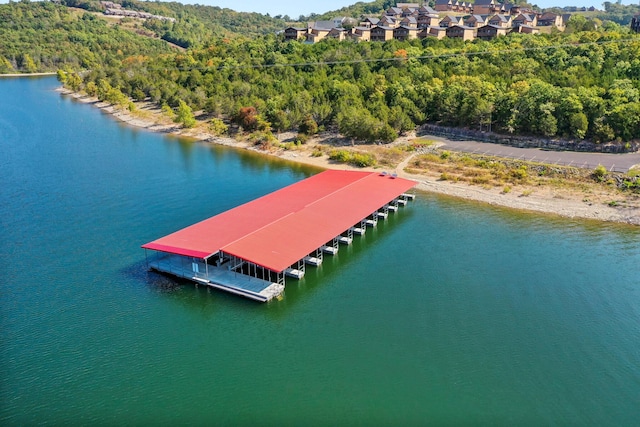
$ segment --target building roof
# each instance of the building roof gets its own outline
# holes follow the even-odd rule
[[[437,11],[429,6],[423,6],[419,8],[419,12],[422,14],[437,14]]]
[[[510,17],[504,16],[506,15],[497,14],[495,15],[494,15],[489,19],[490,23],[491,21],[495,21],[496,19],[502,22],[508,22]]]
[[[271,270],[281,272],[334,238],[404,192],[413,187],[415,182],[375,172],[327,170],[304,180],[185,228],[142,246],[143,248],[197,258],[207,258],[221,251],[241,258]]]
[[[334,21],[330,20],[326,20],[322,21],[317,21],[313,22],[313,21],[308,23],[308,27],[310,27],[320,29],[325,29],[329,30],[335,27],[336,26]]]
[[[544,12],[539,18],[539,20],[552,20],[556,19],[558,15],[554,13],[550,12]]]
[[[474,15],[470,15],[467,19],[467,22],[482,22],[486,21],[487,17],[487,15],[473,14]]]

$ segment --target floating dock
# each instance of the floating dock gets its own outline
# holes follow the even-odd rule
[[[147,263],[151,269],[255,300],[265,302],[278,296],[285,290],[285,277],[300,279],[304,277],[305,265],[321,266],[323,255],[337,255],[340,244],[351,244],[354,234],[363,235],[367,228],[388,217],[389,212],[395,212],[416,196],[405,192],[415,186],[415,182],[383,173],[351,171],[327,170],[304,180],[141,246],[147,251]]]

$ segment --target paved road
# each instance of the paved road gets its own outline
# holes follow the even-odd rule
[[[592,169],[600,164],[611,170],[625,172],[635,165],[640,166],[640,152],[620,154],[575,152],[576,151],[554,151],[535,148],[518,148],[505,145],[483,142],[463,140],[454,140],[432,135],[420,135],[423,137],[443,143],[442,147],[450,150],[492,155],[554,164],[567,165]]]

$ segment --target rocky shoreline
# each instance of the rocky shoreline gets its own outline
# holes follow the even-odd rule
[[[404,170],[411,158],[409,154],[396,166],[395,172],[400,176],[415,180],[418,184],[417,188],[424,191],[520,210],[558,215],[570,218],[577,218],[640,225],[640,197],[636,196],[627,197],[623,204],[615,202],[610,193],[592,194],[587,200],[583,195],[566,192],[550,187],[516,188],[507,194],[496,188],[487,188],[441,180],[435,175],[414,175]],[[323,144],[321,140],[313,139],[306,144],[304,149],[292,151],[282,149],[271,152],[266,152],[256,149],[251,143],[223,137],[217,137],[198,129],[183,129],[178,125],[162,119],[159,108],[143,103],[137,104],[143,114],[131,114],[126,110],[84,95],[60,87],[59,92],[64,95],[72,97],[80,102],[91,104],[110,114],[117,119],[132,126],[149,130],[216,144],[251,150],[279,158],[324,168],[356,169],[363,170],[346,164],[332,162],[325,156],[316,157],[312,153],[318,146]],[[364,168],[364,170],[380,170],[380,168]]]

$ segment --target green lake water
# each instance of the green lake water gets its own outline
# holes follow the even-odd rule
[[[147,272],[142,244],[311,175],[318,170],[249,153],[185,141],[123,126],[97,109],[58,95],[54,79],[0,79],[0,425],[212,425],[637,425],[640,414],[640,228],[522,213],[417,192],[417,200],[326,261],[320,269],[308,268],[304,281],[288,280],[283,300],[262,304]]]

